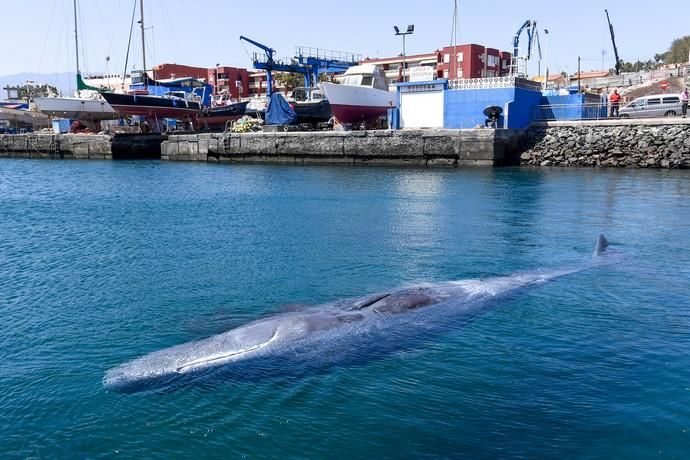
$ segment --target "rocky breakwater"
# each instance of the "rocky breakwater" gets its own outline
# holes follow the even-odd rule
[[[551,124],[531,127],[523,139],[523,152],[521,156],[521,164],[539,166],[622,167],[637,168],[690,168],[690,124],[676,123],[651,124],[655,122],[638,120],[631,122],[571,123]]]

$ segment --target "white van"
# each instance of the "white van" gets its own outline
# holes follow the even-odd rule
[[[679,95],[669,94],[656,94],[637,98],[628,104],[619,109],[619,117],[662,117],[675,116],[681,113],[681,104]]]

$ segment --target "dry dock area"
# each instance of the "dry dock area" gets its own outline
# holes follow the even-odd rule
[[[230,133],[179,135],[170,135],[161,148],[161,160],[172,161],[233,162],[312,164],[348,164],[436,166],[443,167],[470,166],[497,166],[518,164],[521,131],[505,130],[474,129],[470,130],[409,130],[296,132],[256,133],[234,134]]]

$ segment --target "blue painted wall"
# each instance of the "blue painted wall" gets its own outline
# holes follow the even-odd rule
[[[505,114],[499,119],[498,126],[513,129],[525,129],[531,121],[532,108],[540,104],[542,96],[540,91],[536,91],[512,87],[510,88],[475,89],[447,90],[445,94],[444,121],[444,127],[454,129],[466,129],[484,125],[486,118],[482,113],[486,107],[494,105],[505,109],[508,102],[507,125],[506,123]]]
[[[541,98],[540,107],[535,109],[532,114],[534,120],[564,120],[597,119],[606,118],[607,113],[606,98],[602,100],[600,96],[595,94],[581,93],[566,95],[548,95]],[[548,105],[552,107],[544,107]]]

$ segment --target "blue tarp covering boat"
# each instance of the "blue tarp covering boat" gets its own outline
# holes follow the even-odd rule
[[[265,118],[266,125],[287,125],[295,123],[297,120],[298,116],[284,97],[278,93],[271,94],[271,96]]]

